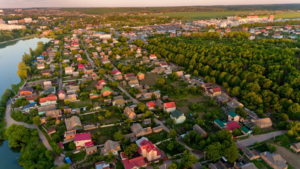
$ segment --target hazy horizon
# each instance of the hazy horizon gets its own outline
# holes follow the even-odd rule
[[[81,1],[75,0],[76,1],[66,0],[63,1],[57,0],[5,0],[0,0],[0,4],[1,4],[0,8],[69,8],[90,8],[113,7],[111,8],[118,7],[164,7],[187,6],[202,6],[235,5],[269,5],[288,4],[292,4],[296,3],[299,4],[299,0],[288,0],[283,3],[282,0],[267,0],[263,1],[259,0],[254,0],[249,3],[249,1],[231,0],[227,1],[217,0],[213,0],[209,1],[199,2],[199,0],[188,0],[184,1],[180,0],[171,0],[173,1],[167,0],[168,1],[155,0],[143,2],[139,0],[130,0],[126,1],[122,0],[115,0],[99,2],[100,1],[94,0]]]

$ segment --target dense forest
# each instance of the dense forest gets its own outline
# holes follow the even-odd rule
[[[6,41],[22,37],[26,35],[27,34],[34,34],[38,32],[36,30],[28,29],[24,29],[22,30],[11,30],[13,31],[0,30],[0,42]]]
[[[277,4],[275,5],[242,5],[220,6],[200,6],[178,7],[139,7],[133,8],[135,7],[113,8],[63,8],[60,10],[67,11],[73,11],[80,12],[88,14],[99,14],[120,13],[126,13],[143,12],[156,13],[161,12],[165,13],[166,12],[206,12],[227,11],[243,11],[264,10],[300,10],[300,4]]]
[[[288,115],[290,119],[298,119],[300,115],[300,91],[299,52],[300,43],[289,40],[282,39],[282,40],[269,39],[250,41],[246,38],[242,36],[237,36],[230,38],[221,38],[214,36],[210,36],[210,32],[198,37],[177,37],[173,38],[167,37],[157,37],[150,40],[148,46],[141,41],[135,41],[136,45],[146,48],[153,53],[160,57],[184,67],[187,73],[204,76],[206,82],[218,83],[227,89],[233,97],[238,97],[241,102],[247,107],[255,111],[261,116],[267,116],[263,113],[272,112],[283,113]]]

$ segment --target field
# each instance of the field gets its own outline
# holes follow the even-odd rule
[[[149,84],[147,85],[151,86],[156,84],[156,80],[161,77],[163,77],[161,75],[150,73],[151,74],[147,74],[149,73],[145,74],[145,79],[141,81],[141,85]]]
[[[300,12],[296,13],[292,13],[280,14],[276,14],[275,13],[274,18],[300,18]]]
[[[167,13],[159,15],[152,15],[155,16],[161,16],[178,17],[183,17],[182,21],[188,21],[202,19],[206,19],[222,17],[229,16],[235,16],[233,15],[244,13],[240,11],[235,11],[237,12],[183,12],[171,13]]]

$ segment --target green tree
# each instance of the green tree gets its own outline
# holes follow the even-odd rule
[[[181,162],[185,169],[186,168],[190,168],[193,164],[197,162],[198,160],[195,156],[186,150],[185,150],[184,154],[182,158]]]
[[[121,130],[120,130],[114,134],[114,139],[119,141],[120,140],[124,139],[124,135],[123,135]]]
[[[12,147],[18,147],[29,142],[31,135],[36,134],[37,134],[37,131],[34,131],[34,133],[30,133],[32,132],[31,130],[24,127],[24,125],[19,125],[13,124],[6,129],[5,133],[9,141],[9,146]]]
[[[42,124],[41,123],[40,117],[39,116],[35,116],[34,118],[33,116],[33,124],[38,125]]]
[[[76,148],[76,144],[75,146],[74,142],[70,142],[72,143],[69,143],[69,149],[71,150],[75,150]]]
[[[131,144],[131,145],[126,147],[124,151],[124,155],[125,154],[127,158],[131,159],[133,155],[133,154],[137,152],[138,146],[135,144]]]
[[[171,138],[175,138],[177,134],[175,129],[171,129],[168,134],[168,137]]]
[[[165,79],[163,78],[159,78],[156,80],[156,84],[159,86],[161,86],[165,84]]]

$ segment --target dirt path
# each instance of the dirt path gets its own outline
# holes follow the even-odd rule
[[[278,148],[277,149],[276,153],[280,154],[287,162],[288,163],[295,169],[298,168],[300,168],[300,156],[295,154],[296,153],[293,153],[285,148],[281,146],[275,145],[277,144],[271,144],[273,145]]]

